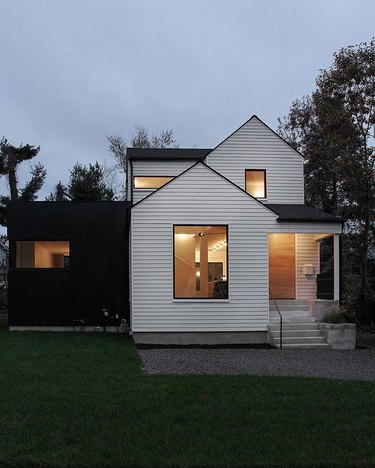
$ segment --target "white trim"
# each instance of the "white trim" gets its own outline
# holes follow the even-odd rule
[[[333,238],[334,248],[334,295],[333,299],[335,300],[339,300],[340,292],[340,257],[339,234],[334,234]]]

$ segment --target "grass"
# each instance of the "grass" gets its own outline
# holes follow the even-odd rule
[[[0,466],[173,466],[375,466],[375,383],[301,378],[201,376],[150,376],[143,373],[137,353],[131,340],[120,335],[105,334],[14,332],[0,331]]]

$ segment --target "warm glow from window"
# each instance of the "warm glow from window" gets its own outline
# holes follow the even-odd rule
[[[170,177],[150,176],[135,176],[134,179],[134,188],[137,189],[157,189],[163,186],[168,182],[175,178],[174,177]]]
[[[69,268],[70,252],[70,248],[69,241],[16,241],[16,268]]]
[[[227,251],[228,247],[227,236],[227,226],[218,225],[214,226],[174,226],[174,297],[181,299],[187,298],[216,299],[228,299],[228,262]]]
[[[246,192],[256,198],[266,198],[266,170],[246,170]]]

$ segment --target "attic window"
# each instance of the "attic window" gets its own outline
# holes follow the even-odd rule
[[[165,176],[134,176],[134,189],[157,189],[163,186],[174,178],[175,177]]]
[[[262,169],[252,169],[245,171],[246,187],[246,192],[256,198],[267,198],[266,187],[266,170]]]

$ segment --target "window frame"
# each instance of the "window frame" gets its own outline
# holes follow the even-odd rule
[[[267,190],[267,170],[265,169],[245,169],[245,192],[249,194],[251,196],[256,199],[263,200],[267,200],[268,195]],[[247,191],[247,173],[249,172],[263,172],[264,174],[264,197],[256,197],[248,192]]]
[[[174,180],[177,176],[167,175],[134,175],[133,174],[132,189],[136,191],[149,190],[158,190]],[[137,177],[152,178],[172,178],[163,185],[157,188],[136,188],[135,185],[135,180]]]
[[[172,279],[173,283],[173,301],[189,302],[190,301],[215,302],[220,301],[225,302],[229,302],[230,295],[229,288],[229,272],[230,268],[229,257],[229,224],[196,224],[186,223],[180,224],[173,224],[172,229],[173,257],[172,255],[173,269],[173,275]],[[205,227],[210,226],[225,227],[226,231],[226,240],[227,244],[226,251],[226,257],[227,269],[226,273],[227,291],[227,295],[225,298],[201,297],[176,297],[175,290],[175,228],[184,226],[192,227],[199,226],[203,226]]]
[[[12,256],[12,260],[10,260],[9,267],[10,270],[21,270],[36,271],[40,270],[45,271],[67,271],[71,270],[71,258],[72,260],[71,251],[71,240],[67,239],[59,239],[53,238],[55,239],[38,238],[37,240],[28,238],[26,239],[15,239],[10,241],[13,245],[12,249],[14,253]],[[65,242],[69,242],[69,268],[39,267],[17,267],[17,242]]]

